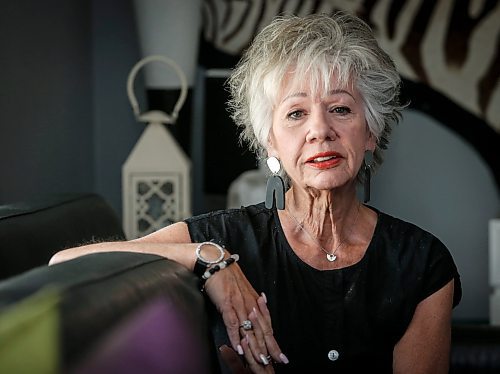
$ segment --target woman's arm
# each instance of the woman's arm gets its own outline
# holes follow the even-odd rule
[[[65,261],[84,255],[93,253],[119,251],[124,251],[153,254],[165,257],[181,264],[192,271],[196,260],[195,250],[198,244],[192,244],[188,232],[187,225],[183,222],[173,224],[147,236],[134,240],[118,242],[108,242],[96,243],[68,249],[58,252],[50,259],[49,264],[50,265]],[[206,249],[210,252],[210,247]]]
[[[250,366],[254,372],[267,371],[265,367],[261,366],[257,363],[262,362],[261,355],[266,357],[268,353],[278,362],[287,362],[272,334],[272,328],[268,310],[263,301],[265,297],[259,295],[251,285],[239,267],[236,263],[215,274],[207,280],[205,288],[211,300],[222,315],[233,349],[241,354],[245,353],[246,361],[251,361],[249,354],[257,361]],[[108,242],[98,243],[67,249],[57,253],[52,257],[49,263],[51,265],[91,253],[119,251],[126,251],[159,255],[182,264],[192,272],[196,261],[196,253],[197,243],[192,243],[186,222],[178,222],[141,238],[133,240],[120,242]],[[240,336],[240,323],[248,318],[255,321],[253,330],[247,332],[249,342],[241,340],[246,336]],[[204,246],[204,257],[217,259],[218,250],[209,246]],[[258,324],[256,315],[263,316]],[[226,259],[230,254],[226,251]],[[244,353],[242,347],[246,348]]]
[[[262,366],[262,356],[271,355],[276,362],[288,363],[288,359],[283,354],[273,335],[271,320],[266,304],[266,298],[258,294],[246,277],[237,263],[219,272],[206,281],[205,289],[208,295],[221,314],[233,349],[244,355],[251,371],[256,373],[272,371],[272,367]],[[191,241],[187,224],[183,223],[167,227],[138,240],[142,242],[155,243],[163,243],[169,241],[173,237],[180,241]],[[253,330],[246,332],[248,340],[240,334],[241,322],[249,319],[253,321]],[[192,270],[196,261],[194,257],[191,269]],[[233,249],[237,254],[237,247]]]
[[[411,322],[406,332],[394,348],[393,363],[393,373],[398,374],[402,373],[409,374],[422,374],[426,373],[433,374],[448,374],[451,338],[451,316],[453,300],[454,285],[454,281],[452,280],[442,288],[419,303],[416,309]]]

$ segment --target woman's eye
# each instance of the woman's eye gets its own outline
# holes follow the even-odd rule
[[[343,106],[339,106],[341,107],[335,107],[330,109],[330,112],[333,113],[342,115],[346,115],[350,113],[352,113],[351,112],[350,108]]]
[[[302,118],[304,114],[305,113],[301,110],[298,110],[291,112],[287,114],[287,118],[290,119],[296,120]]]

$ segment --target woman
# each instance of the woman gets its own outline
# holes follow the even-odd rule
[[[450,254],[444,245],[429,233],[359,202],[356,195],[356,185],[361,182],[369,183],[370,172],[382,161],[382,151],[386,148],[391,127],[399,118],[402,107],[398,100],[400,79],[390,58],[377,44],[368,26],[353,15],[338,14],[333,16],[282,17],[275,20],[260,33],[246,52],[229,80],[232,97],[230,104],[235,122],[242,128],[242,137],[261,158],[271,158],[270,165],[276,174],[268,185],[267,208],[263,204],[202,215],[167,227],[145,237],[125,243],[105,243],[66,250],[56,255],[52,262],[58,262],[86,253],[98,251],[126,250],[159,254],[183,264],[203,278],[205,290],[220,314],[211,317],[217,346],[228,344],[240,354],[252,372],[303,371],[426,373],[446,373],[448,369],[451,311],[460,299],[459,276]],[[285,178],[288,187],[283,202],[281,178]],[[224,356],[231,358],[231,348],[223,348]]]

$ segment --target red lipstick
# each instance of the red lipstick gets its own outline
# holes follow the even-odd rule
[[[321,152],[307,159],[306,163],[314,168],[322,170],[332,168],[338,165],[342,161],[343,157],[339,153],[335,152]]]

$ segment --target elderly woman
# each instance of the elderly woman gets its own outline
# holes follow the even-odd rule
[[[261,158],[267,158],[274,174],[270,178],[266,203],[202,215],[174,224],[145,237],[124,243],[105,243],[66,250],[56,255],[52,262],[62,261],[88,252],[126,250],[159,254],[183,264],[200,276],[202,287],[218,310],[212,317],[216,345],[230,344],[222,350],[233,363],[236,351],[252,372],[292,371],[343,372],[448,373],[451,311],[460,299],[459,276],[449,251],[435,236],[413,225],[383,213],[358,201],[356,184],[369,185],[370,174],[381,161],[391,127],[399,118],[402,107],[398,100],[400,78],[391,59],[378,45],[367,25],[354,16],[339,14],[333,16],[280,17],[263,29],[246,52],[229,80],[232,97],[230,104],[235,122],[242,128],[242,137]]]

